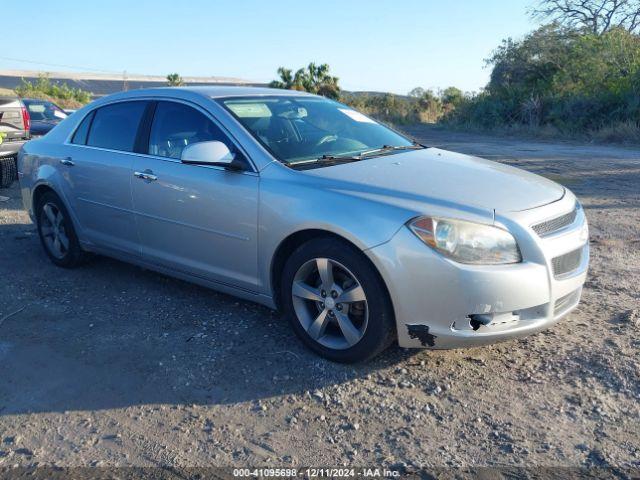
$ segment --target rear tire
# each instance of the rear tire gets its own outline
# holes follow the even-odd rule
[[[12,156],[0,158],[0,188],[6,188],[10,187],[17,178],[17,169],[16,158]]]
[[[39,198],[35,213],[38,231],[41,242],[46,254],[55,265],[65,268],[75,268],[86,261],[88,254],[81,248],[70,216],[62,201],[54,192],[48,191]]]
[[[281,279],[281,305],[296,334],[310,349],[329,360],[344,363],[355,363],[373,358],[391,345],[397,336],[392,305],[385,285],[375,268],[363,253],[348,243],[335,238],[326,237],[311,240],[296,249],[286,262]]]

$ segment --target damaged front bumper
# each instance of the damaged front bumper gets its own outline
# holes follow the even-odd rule
[[[537,222],[554,217],[575,206],[575,197],[568,195],[563,199],[550,205],[527,211],[511,213],[507,216],[496,215],[496,224],[508,229],[517,238],[524,260],[517,264],[493,266],[463,265],[445,258],[425,245],[408,228],[403,228],[388,242],[366,252],[382,274],[391,296],[396,317],[398,340],[400,347],[413,347],[443,349],[484,345],[527,335],[547,328],[566,315],[578,305],[589,263],[589,247],[585,238],[586,220],[581,208],[571,228],[541,239],[530,227]],[[576,266],[569,274],[558,275],[553,261],[573,252],[580,256]]]

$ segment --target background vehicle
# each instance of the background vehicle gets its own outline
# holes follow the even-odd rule
[[[7,187],[17,178],[16,171],[16,157],[18,152],[21,147],[30,137],[30,116],[25,106],[19,98],[15,97],[0,97],[0,187]]]
[[[69,116],[61,107],[50,101],[37,99],[23,98],[22,100],[28,111],[31,121],[30,133],[32,138],[45,135],[54,127],[63,120]]]
[[[46,136],[28,143],[19,153],[23,204],[37,224],[42,245],[52,262],[62,267],[77,267],[90,251],[108,255],[283,310],[303,343],[326,358],[344,362],[362,361],[379,353],[397,339],[402,347],[455,348],[485,344],[538,332],[556,322],[578,305],[589,261],[588,233],[585,215],[574,195],[559,184],[513,167],[420,145],[343,104],[301,92],[219,86],[215,88],[173,88],[132,91],[97,100]]]

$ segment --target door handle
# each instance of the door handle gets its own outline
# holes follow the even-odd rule
[[[67,157],[59,160],[62,165],[69,166],[73,166],[76,164],[72,161],[71,157]]]
[[[143,172],[135,171],[134,174],[135,177],[141,179],[148,181],[155,181],[159,178],[150,170],[146,170]]]

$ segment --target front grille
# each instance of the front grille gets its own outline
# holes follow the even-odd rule
[[[563,276],[571,273],[577,269],[580,265],[582,257],[582,253],[583,247],[552,259],[553,272],[555,277]]]
[[[576,304],[579,299],[580,295],[581,289],[578,289],[556,300],[554,304],[554,313],[556,316],[560,315]]]
[[[575,221],[577,214],[577,208],[575,208],[570,212],[563,215],[537,224],[532,226],[532,228],[539,236],[544,237],[552,234],[570,225]]]

